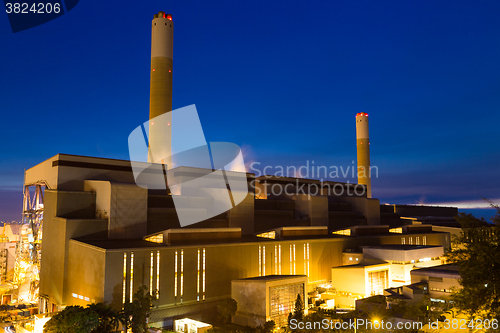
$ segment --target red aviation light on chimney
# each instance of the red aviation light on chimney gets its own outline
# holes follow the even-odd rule
[[[167,19],[172,21],[172,15],[171,14],[167,14],[166,17]],[[165,19],[165,14],[164,17]]]
[[[368,114],[366,113],[357,113],[356,117],[359,116],[368,116]]]

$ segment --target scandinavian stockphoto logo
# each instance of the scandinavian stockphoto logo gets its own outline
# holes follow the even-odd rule
[[[79,0],[53,0],[46,2],[44,2],[29,0],[18,1],[14,0],[4,0],[5,8],[12,30],[14,33],[35,27],[36,26],[46,23],[63,15],[72,9],[78,4]]]
[[[136,184],[143,188],[161,190],[170,190],[181,227],[200,222],[225,212],[236,206],[245,199],[248,193],[248,186],[244,161],[240,147],[235,144],[226,142],[213,142],[207,143],[203,131],[195,105],[191,105],[161,115],[147,121],[133,130],[129,136],[128,141],[130,159]]]

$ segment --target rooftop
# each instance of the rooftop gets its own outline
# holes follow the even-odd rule
[[[341,268],[340,269],[344,268],[349,269],[356,268],[373,266],[380,265],[389,265],[389,263],[387,261],[375,259],[368,259],[364,258],[357,264],[349,265],[334,267],[333,268],[337,269]]]
[[[300,278],[307,277],[306,275],[267,275],[265,276],[253,277],[241,279],[233,280],[234,281],[259,281],[264,282],[278,280],[283,280]]]
[[[454,264],[447,264],[425,268],[415,269],[410,272],[411,275],[424,276],[440,277],[455,278],[460,278],[459,267]]]
[[[439,246],[419,245],[381,245],[379,246],[362,246],[362,248],[371,249],[393,250],[402,251],[414,250],[423,249],[439,248],[443,246]]]

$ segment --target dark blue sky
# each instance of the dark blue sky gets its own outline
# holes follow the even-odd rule
[[[128,158],[127,137],[134,128],[147,119],[149,106],[150,24],[154,14],[161,10],[172,14],[175,24],[174,51],[174,109],[196,103],[207,141],[230,141],[243,147],[247,160],[271,166],[300,166],[312,161],[317,165],[349,167],[356,158],[355,115],[358,111],[370,113],[371,163],[379,168],[378,178],[373,180],[373,195],[385,203],[456,203],[500,198],[500,157],[498,126],[500,119],[500,3],[496,1],[265,1],[122,1],[118,2],[81,0],[75,8],[58,19],[32,29],[12,34],[6,14],[0,14],[0,110],[2,116],[0,174],[0,220],[20,219],[23,171],[58,153],[65,153],[124,159]]]

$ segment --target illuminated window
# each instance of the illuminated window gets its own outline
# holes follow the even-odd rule
[[[130,275],[130,296],[129,294],[130,299],[130,303],[132,303],[133,299],[133,272],[134,258],[134,254],[135,253],[131,252],[131,258]]]
[[[124,253],[123,266],[123,301],[122,299],[123,304],[125,304],[126,298],[126,278],[127,270],[126,272],[127,260],[127,255],[128,254]]]
[[[156,260],[157,266],[156,283],[156,294],[157,298],[159,297],[160,285],[160,251],[157,251],[157,258],[156,256],[157,262]]]
[[[269,231],[271,232],[267,232],[259,234],[256,236],[259,237],[273,239],[275,239],[275,231]]]
[[[278,253],[279,269],[279,275],[283,274],[281,272],[281,245],[279,245],[278,249]]]
[[[416,245],[420,245],[420,237],[416,237]]]
[[[278,254],[277,245],[275,245],[274,256],[274,274],[277,275],[278,273]]]
[[[200,285],[200,251],[198,248],[197,255],[197,301],[199,301]]]
[[[174,297],[177,297],[177,283],[178,265],[178,251],[175,251],[174,269]]]
[[[154,264],[154,256],[153,251],[151,251],[150,256],[150,294],[152,297],[153,293],[153,282]]]
[[[303,259],[304,264],[304,268],[303,272],[305,272],[302,274],[307,275],[307,256],[306,249],[306,245],[304,242],[303,247],[303,253],[304,261]]]
[[[296,259],[295,244],[293,244],[293,275],[296,275],[296,261],[295,263]]]
[[[263,266],[262,268],[263,272],[262,273],[264,277],[266,275],[265,268],[266,263],[265,260],[265,247],[264,245],[262,249],[263,262]]]
[[[409,237],[409,244],[412,245],[413,245],[413,237]]]
[[[393,228],[389,229],[389,232],[394,233],[402,233],[402,228],[400,227],[398,228]]]
[[[297,295],[300,294],[302,299],[308,296],[305,293],[305,283],[296,283],[294,284],[288,284],[269,288],[269,295],[270,307],[269,311],[271,320],[275,321],[276,324],[282,326],[286,325],[288,322],[288,314],[293,312]]]
[[[423,236],[423,245],[427,245],[427,240],[426,236]]]
[[[290,243],[290,261],[289,259],[290,265],[290,275],[293,275],[293,259],[292,246]]]
[[[203,248],[203,258],[202,262],[203,274],[203,289],[202,287],[203,295],[203,300],[205,300],[205,248]]]
[[[310,245],[311,244],[307,243],[307,248],[306,246],[307,252],[307,276],[309,277],[310,272],[309,268],[310,270]]]
[[[157,243],[163,243],[163,233],[158,233],[160,234],[153,235],[149,237],[145,238],[145,240],[150,242]]]
[[[388,289],[388,270],[380,270],[382,271],[378,271],[368,272],[368,277],[369,295],[383,295],[384,289]]]
[[[182,298],[183,294],[183,251],[181,248],[181,272],[180,289],[180,295]]]
[[[404,245],[405,243],[405,239],[403,236],[401,239],[401,244]]]
[[[259,247],[259,276],[262,276],[262,252],[261,252],[262,250],[260,244]]]
[[[351,230],[349,229],[342,229],[344,230],[340,230],[333,232],[332,233],[332,234],[336,234],[341,235],[350,236],[351,234]]]

